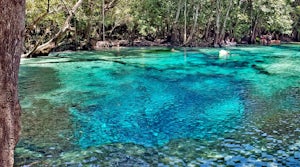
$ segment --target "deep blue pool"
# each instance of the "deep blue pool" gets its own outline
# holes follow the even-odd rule
[[[300,164],[300,51],[300,45],[283,45],[279,46],[259,46],[227,48],[231,54],[228,58],[218,58],[219,49],[207,48],[178,48],[176,53],[167,48],[124,48],[113,50],[86,52],[74,52],[54,53],[48,57],[22,60],[20,72],[20,98],[23,110],[23,127],[22,136],[16,151],[16,160],[19,165],[27,164],[78,166],[84,165],[99,166],[196,166],[204,165],[213,166],[221,165],[230,166],[248,165],[257,166],[296,166]]]

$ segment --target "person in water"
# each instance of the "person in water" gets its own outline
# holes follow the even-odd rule
[[[219,51],[219,58],[225,58],[229,57],[230,53],[229,51],[225,50],[223,50],[223,49]]]
[[[172,47],[171,52],[177,52],[179,51],[175,49],[173,48]]]

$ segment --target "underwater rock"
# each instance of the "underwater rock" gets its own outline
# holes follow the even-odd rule
[[[264,133],[260,135],[263,137],[267,137],[268,136],[267,133]]]
[[[125,56],[122,51],[118,55],[108,54],[102,58],[102,53],[98,52],[91,55],[72,53],[69,59],[61,63],[55,59],[56,63],[43,63],[39,65],[37,60],[22,68],[24,76],[21,76],[21,97],[30,99],[27,93],[34,93],[34,97],[27,104],[39,104],[36,109],[27,107],[23,115],[29,117],[25,120],[36,120],[31,118],[36,112],[37,118],[44,118],[40,125],[44,125],[50,118],[54,123],[42,128],[31,128],[34,126],[24,126],[28,134],[26,140],[32,141],[32,147],[26,143],[19,146],[34,151],[28,154],[24,152],[16,154],[17,166],[27,166],[31,163],[37,161],[37,166],[89,166],[146,166],[226,166],[226,164],[234,166],[287,166],[299,163],[299,139],[299,106],[300,92],[298,76],[289,77],[290,73],[279,72],[269,66],[274,62],[265,59],[268,55],[249,56],[248,52],[232,50],[240,55],[228,60],[217,60],[216,50],[207,55],[190,53],[184,56],[181,52],[173,53],[169,51],[133,52],[128,50]],[[277,107],[283,112],[296,111],[285,117],[279,116],[275,117]],[[273,96],[262,95],[260,91],[266,88],[267,94],[272,87],[271,93],[275,92]],[[35,72],[40,73],[39,77],[49,76],[43,79],[29,78]],[[55,134],[61,135],[54,142],[46,140],[48,136],[59,136]],[[73,124],[61,124],[66,126],[57,126],[63,119]],[[40,71],[40,66],[44,66],[53,69]],[[45,144],[33,143],[38,139]],[[63,106],[58,111],[56,105]],[[56,81],[51,86],[49,81]],[[268,115],[260,119],[256,117]],[[39,68],[30,68],[37,65]],[[159,52],[165,54],[155,55]],[[249,52],[253,51],[250,47]],[[36,87],[37,82],[40,86]],[[271,84],[275,82],[280,84]],[[34,111],[30,114],[25,114]]]
[[[146,162],[143,160],[139,158],[124,154],[120,153],[113,153],[109,155],[114,158],[108,161],[110,161],[111,166],[118,166],[139,167],[150,167],[150,165]]]
[[[300,151],[299,153],[298,151],[294,153],[294,158],[296,159],[300,159]]]
[[[279,150],[278,149],[277,154],[281,155],[278,157],[288,157],[288,155],[285,151],[281,150]]]
[[[249,144],[244,144],[243,146],[245,150],[250,151],[254,150],[255,148]]]
[[[252,67],[252,68],[256,70],[259,74],[271,75],[272,74],[267,71],[262,67],[257,66],[257,65],[254,64],[250,66]]]

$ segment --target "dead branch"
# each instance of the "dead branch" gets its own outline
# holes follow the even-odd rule
[[[72,18],[74,17],[76,11],[80,6],[82,4],[83,0],[78,0],[69,13],[69,14],[65,21],[63,26],[62,27],[59,31],[59,32],[55,34],[53,38],[52,38],[47,42],[34,48],[33,50],[26,54],[22,55],[22,57],[33,57],[36,55],[48,55],[51,51],[54,48],[62,41],[67,33],[68,32],[74,30],[74,28],[72,28],[70,23]]]

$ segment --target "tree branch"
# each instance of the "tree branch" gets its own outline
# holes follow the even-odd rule
[[[59,31],[59,32],[55,34],[53,38],[52,38],[47,42],[39,46],[34,48],[33,50],[26,54],[22,55],[22,57],[32,57],[35,55],[40,55],[38,54],[44,55],[48,55],[52,49],[56,47],[64,38],[67,32],[71,30],[72,30],[72,28],[70,24],[71,20],[74,16],[76,11],[80,6],[82,4],[83,0],[78,0],[69,13],[69,15],[66,19],[63,26]]]

